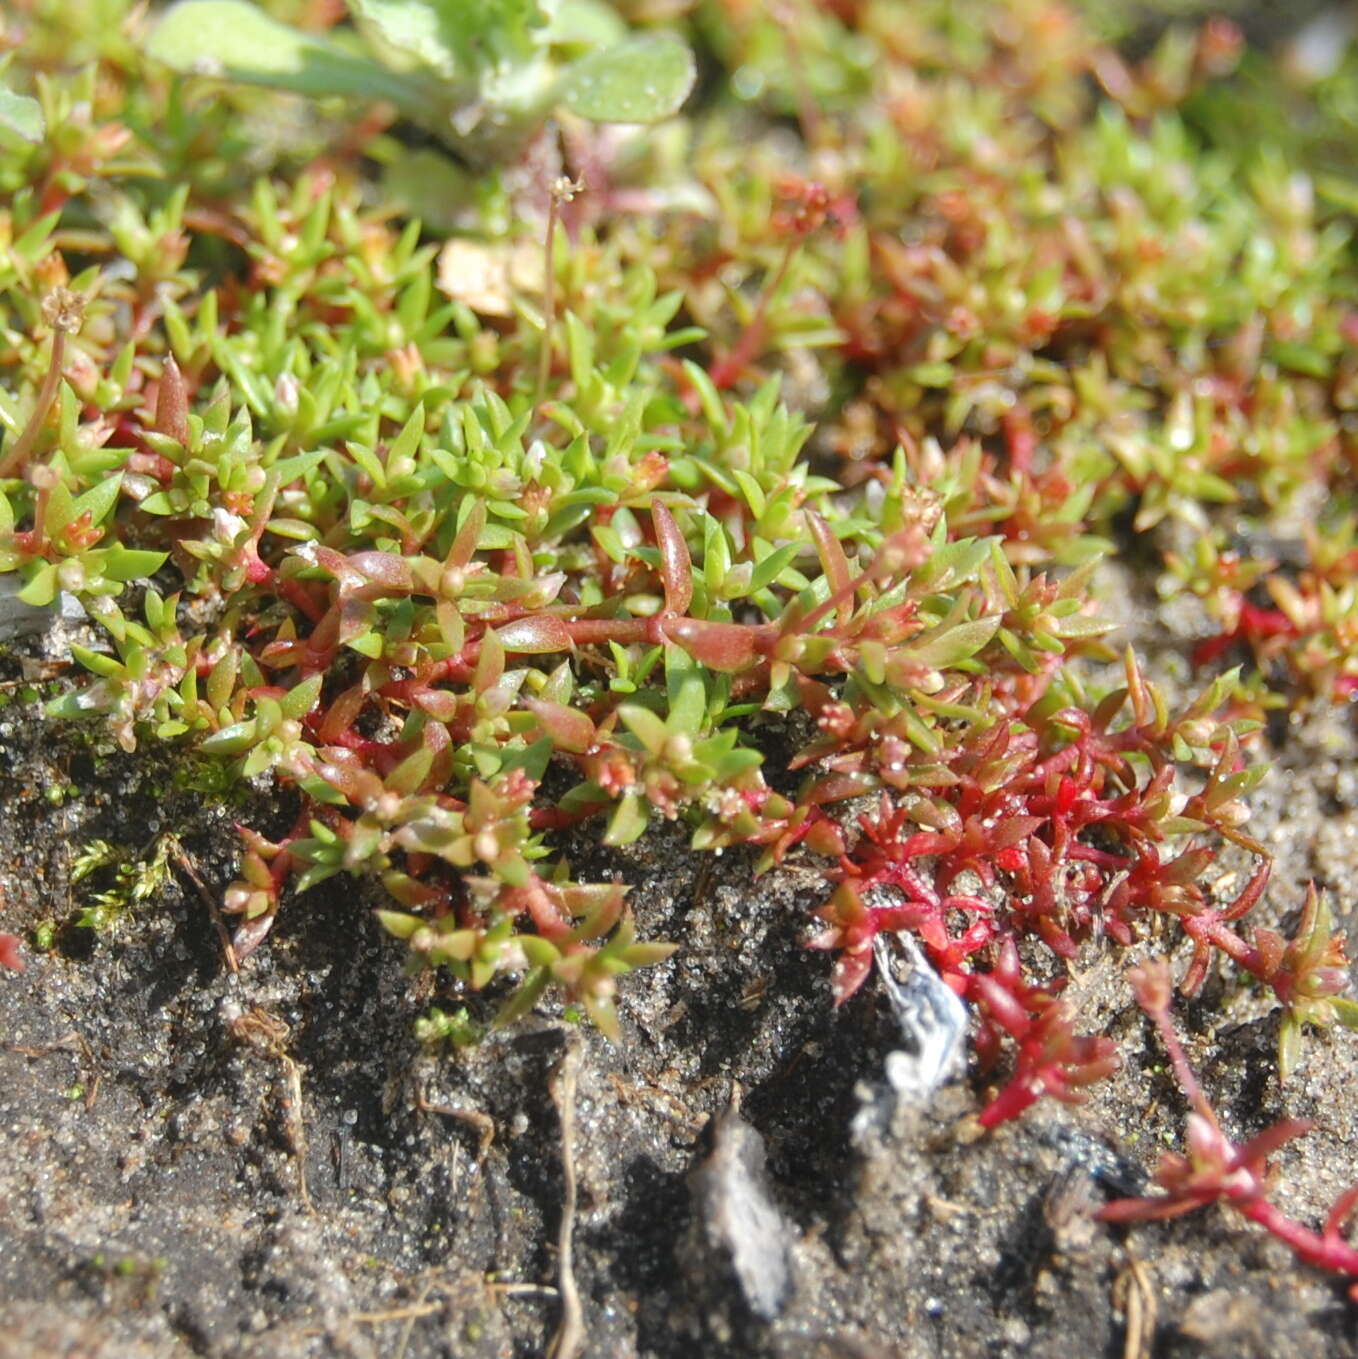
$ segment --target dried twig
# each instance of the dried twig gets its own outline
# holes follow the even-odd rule
[[[306,1213],[314,1212],[306,1177],[307,1148],[301,1076],[301,1067],[285,1048],[290,1036],[290,1028],[282,1019],[261,1007],[238,1014],[228,1022],[232,1037],[281,1063],[287,1080],[288,1094],[283,1103],[285,1126],[297,1164],[299,1196]]]
[[[177,839],[170,837],[170,854],[173,861],[190,880],[208,909],[209,915],[217,932],[228,968],[233,973],[239,973],[239,963],[228,931],[223,920],[217,899],[208,887],[189,856]]]
[[[1114,1281],[1113,1303],[1125,1316],[1124,1359],[1151,1359],[1156,1323],[1157,1307],[1154,1289],[1146,1267],[1139,1259],[1128,1252],[1127,1264]]]
[[[285,1103],[285,1117],[297,1161],[299,1193],[305,1211],[311,1213],[313,1209],[309,1194],[306,1171],[307,1144],[306,1140],[300,1065],[285,1051],[279,1055],[289,1082],[289,1098]]]
[[[52,290],[42,302],[43,319],[54,331],[47,370],[25,427],[0,459],[0,477],[12,477],[21,475],[38,439],[45,421],[57,396],[64,369],[66,335],[78,333],[82,324],[85,304],[83,298],[62,286]]]
[[[385,1309],[352,1312],[344,1319],[348,1322],[374,1326],[403,1321],[407,1323],[392,1359],[402,1359],[415,1321],[447,1311],[452,1303],[447,1295],[433,1301],[427,1300],[437,1287],[446,1290],[447,1284],[435,1279],[426,1283],[414,1302]],[[529,1296],[551,1298],[559,1297],[559,1290],[554,1286],[527,1282],[494,1280],[483,1285],[486,1292],[496,1296]],[[328,1333],[322,1328],[309,1328],[303,1332],[308,1335],[322,1335]]]
[[[477,1165],[483,1160],[495,1137],[495,1125],[493,1119],[482,1111],[429,1102],[422,1088],[416,1091],[416,1108],[421,1112],[435,1113],[452,1118],[472,1128],[478,1133]]]
[[[536,1296],[555,1298],[560,1295],[560,1290],[552,1285],[513,1281],[503,1281],[495,1280],[485,1285],[487,1291],[495,1295],[508,1296]]]
[[[416,1321],[423,1315],[429,1314],[423,1310],[428,1305],[427,1300],[434,1287],[434,1280],[425,1283],[414,1305],[406,1309],[407,1317],[400,1339],[394,1353],[394,1359],[403,1359],[407,1349]],[[446,1301],[432,1305],[432,1310],[440,1310],[449,1305]]]
[[[564,1192],[562,1214],[558,1236],[558,1285],[561,1302],[561,1320],[548,1352],[549,1359],[573,1359],[581,1353],[585,1340],[582,1309],[573,1270],[573,1231],[577,1207],[577,1186],[574,1154],[576,1085],[581,1058],[581,1046],[578,1034],[573,1032],[568,1037],[566,1051],[557,1068],[552,1085],[552,1096],[560,1117]]]

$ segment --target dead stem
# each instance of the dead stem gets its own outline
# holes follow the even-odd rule
[[[425,1314],[422,1309],[428,1306],[427,1300],[434,1287],[434,1283],[431,1279],[425,1283],[413,1307],[403,1310],[407,1311],[406,1323],[402,1330],[399,1342],[394,1353],[393,1359],[403,1359],[407,1349],[416,1322],[420,1316]],[[446,1301],[434,1305],[434,1310],[440,1310],[447,1306]]]
[[[486,1285],[487,1291],[500,1296],[535,1296],[554,1298],[560,1296],[560,1290],[555,1286],[527,1282],[505,1281],[492,1281]]]
[[[478,1134],[478,1144],[476,1162],[478,1166],[484,1158],[495,1137],[495,1125],[493,1119],[482,1111],[473,1109],[465,1109],[429,1102],[423,1088],[416,1091],[416,1108],[421,1112],[434,1113],[455,1119],[473,1129]]]
[[[314,1211],[309,1193],[306,1171],[307,1147],[300,1066],[288,1053],[281,1053],[280,1057],[285,1069],[289,1085],[289,1100],[285,1102],[285,1115],[297,1162],[299,1196],[305,1212],[310,1214]]]
[[[417,1319],[435,1314],[446,1309],[448,1305],[446,1299],[431,1303],[419,1303],[377,1311],[350,1313],[346,1320],[363,1324],[376,1325],[400,1320]],[[309,1330],[307,1334],[320,1334],[324,1332]]]
[[[787,57],[789,74],[793,85],[798,119],[804,140],[809,147],[816,148],[825,145],[824,124],[807,72],[798,31],[799,17],[785,0],[769,5],[770,15],[782,31]]]
[[[1154,1343],[1157,1309],[1154,1289],[1147,1270],[1140,1260],[1128,1252],[1126,1265],[1114,1281],[1113,1294],[1114,1304],[1125,1316],[1124,1359],[1150,1359]]]
[[[548,1352],[549,1359],[574,1359],[581,1353],[585,1340],[582,1309],[573,1270],[573,1231],[577,1207],[577,1185],[574,1153],[576,1085],[581,1058],[581,1045],[578,1033],[572,1032],[568,1037],[566,1051],[557,1068],[552,1087],[552,1097],[560,1116],[564,1192],[562,1214],[558,1236],[558,1285],[561,1301],[561,1320]]]
[[[282,1103],[285,1130],[297,1163],[299,1196],[304,1210],[308,1215],[314,1211],[309,1192],[306,1174],[307,1147],[300,1066],[286,1049],[291,1036],[290,1028],[282,1019],[260,1006],[242,1013],[238,1012],[227,1024],[233,1038],[251,1048],[279,1062],[284,1070],[288,1092]]]
[[[239,963],[227,929],[221,915],[217,900],[208,887],[192,861],[178,840],[172,839],[170,852],[172,860],[191,881],[208,910],[209,914],[219,938],[225,960],[231,973],[239,973]]]
[[[449,1310],[450,1302],[446,1296],[436,1301],[426,1301],[436,1286],[432,1281],[422,1288],[416,1302],[380,1310],[352,1312],[346,1317],[347,1321],[367,1325],[379,1325],[402,1321],[408,1323],[393,1358],[399,1359],[408,1340],[410,1328],[415,1321]],[[559,1296],[558,1288],[550,1285],[513,1281],[493,1281],[485,1284],[486,1292],[496,1296],[526,1296],[552,1298]],[[322,1329],[309,1327],[304,1333],[310,1335],[326,1334]]]
[[[780,261],[772,277],[763,288],[752,314],[733,347],[711,365],[709,376],[717,390],[724,390],[734,385],[754,360],[767,335],[767,313],[771,302],[781,288],[802,242],[801,237],[794,237],[787,242]]]

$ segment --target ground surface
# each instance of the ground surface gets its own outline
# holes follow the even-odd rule
[[[804,949],[806,914],[825,894],[812,859],[755,881],[743,856],[695,857],[675,831],[611,859],[582,835],[572,855],[627,880],[643,934],[683,941],[674,959],[623,984],[624,1044],[541,1019],[455,1058],[422,1054],[411,1028],[435,997],[429,979],[406,978],[359,888],[340,878],[287,907],[271,940],[232,976],[207,904],[184,874],[100,936],[72,929],[0,985],[0,1356],[526,1356],[546,1353],[560,1318],[557,1245],[563,1205],[562,1054],[576,1044],[574,1272],[583,1308],[582,1354],[597,1356],[1358,1355],[1358,1314],[1338,1282],[1298,1264],[1284,1247],[1221,1210],[1128,1234],[1089,1221],[1081,1205],[1136,1188],[1160,1145],[1179,1145],[1185,1108],[1111,958],[1082,960],[1070,988],[1086,1029],[1118,1035],[1131,1058],[1082,1110],[1041,1103],[1019,1122],[977,1138],[982,1079],[953,1082],[925,1113],[900,1109],[887,1129],[854,1137],[850,1125],[894,1041],[890,1017],[874,984],[838,1013],[829,1007],[828,958]],[[0,869],[10,930],[69,915],[89,891],[69,880],[73,852],[94,837],[141,849],[172,826],[208,886],[230,881],[236,812],[174,787],[173,771],[154,758],[100,755],[16,701],[1,712]],[[1229,1133],[1247,1136],[1284,1115],[1315,1118],[1321,1127],[1278,1157],[1284,1204],[1312,1224],[1358,1172],[1358,1040],[1316,1037],[1284,1095],[1271,1071],[1278,1016],[1216,979],[1178,1018]],[[1358,776],[1350,716],[1332,713],[1275,730],[1276,771],[1254,796],[1252,828],[1279,856],[1264,916],[1289,917],[1309,876],[1325,887],[1357,953]],[[1164,670],[1191,620],[1156,613],[1125,590],[1113,596],[1141,643],[1158,634]],[[756,1187],[760,1138],[767,1157],[766,1200]],[[248,815],[264,826],[272,813],[265,792]],[[49,789],[79,787],[57,806]]]
[[[93,889],[72,881],[73,856],[94,838],[146,852],[172,828],[211,896],[234,876],[236,816],[267,831],[287,828],[294,812],[265,791],[238,810],[178,787],[164,756],[93,752],[88,737],[55,729],[22,694],[46,643],[30,638],[0,669],[0,919],[0,928],[25,934],[26,972],[0,972],[0,1359],[166,1359],[170,1356],[500,1357],[545,1354],[561,1322],[559,1239],[566,1190],[559,1095],[575,1048],[573,1269],[583,1309],[578,1354],[623,1359],[1007,1356],[1358,1356],[1358,1310],[1337,1280],[1298,1264],[1285,1247],[1222,1210],[1128,1233],[1091,1222],[1085,1207],[1140,1187],[1161,1146],[1180,1147],[1185,1104],[1121,976],[1128,959],[1082,957],[1069,990],[1085,1030],[1118,1036],[1129,1060],[1080,1110],[1045,1103],[983,1138],[974,1128],[986,1081],[974,1072],[948,1086],[925,1112],[904,1109],[875,1133],[850,1130],[898,1039],[874,982],[839,1012],[830,1008],[829,957],[805,949],[807,912],[825,898],[821,861],[809,857],[755,881],[745,855],[693,856],[679,830],[651,835],[632,853],[606,855],[584,833],[568,848],[587,882],[615,872],[627,882],[642,935],[681,941],[676,957],[623,984],[621,1045],[545,1017],[456,1056],[424,1053],[412,1037],[415,1018],[450,998],[401,972],[401,950],[377,930],[364,890],[341,878],[286,906],[274,934],[238,975],[229,972],[209,905],[180,867],[163,890],[101,934],[64,927],[49,953],[31,947],[32,929],[76,914]],[[1293,1215],[1317,1226],[1337,1193],[1358,1178],[1358,1035],[1314,1036],[1285,1092],[1273,1072],[1278,1016],[1254,994],[1214,977],[1199,1000],[1176,1011],[1190,1054],[1230,1133],[1244,1138],[1284,1116],[1316,1119],[1319,1129],[1278,1156],[1280,1198]],[[1251,796],[1251,829],[1278,857],[1261,920],[1293,922],[1307,878],[1317,879],[1358,955],[1358,756],[1351,713],[1330,711],[1270,731],[1274,774]],[[1147,582],[1110,583],[1110,608],[1162,679],[1189,649],[1198,618],[1155,608]],[[1247,7],[1259,33],[1304,7]],[[764,1253],[731,1258],[731,1240],[762,1241]],[[1241,855],[1218,865],[1241,881]]]

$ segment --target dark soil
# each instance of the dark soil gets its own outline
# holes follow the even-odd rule
[[[677,828],[618,856],[583,835],[565,848],[590,877],[622,875],[644,936],[682,941],[673,959],[622,983],[623,1044],[549,1016],[453,1056],[423,1053],[411,1035],[417,1015],[465,1001],[401,970],[400,950],[378,932],[365,889],[341,878],[286,906],[273,936],[232,976],[208,905],[184,874],[102,934],[65,926],[48,954],[26,945],[28,971],[0,977],[0,1359],[171,1356],[532,1356],[546,1353],[557,1327],[564,1147],[553,1088],[568,1043],[581,1044],[573,1150],[579,1191],[572,1250],[589,1356],[845,1356],[1358,1356],[1358,1315],[1341,1282],[1297,1263],[1286,1248],[1222,1209],[1128,1233],[1090,1221],[1088,1205],[1140,1188],[1160,1146],[1180,1146],[1185,1106],[1121,976],[1127,960],[1088,954],[1069,986],[1085,1029],[1117,1035],[1130,1059],[1077,1110],[1046,1102],[987,1137],[973,1123],[987,1081],[975,1072],[945,1088],[927,1111],[900,1109],[886,1131],[854,1137],[850,1127],[895,1040],[884,999],[872,984],[839,1012],[830,1008],[828,957],[805,949],[807,911],[825,897],[823,873],[812,858],[754,880],[748,858],[691,855]],[[71,856],[94,837],[142,850],[172,829],[207,885],[219,892],[234,872],[234,820],[281,830],[293,814],[264,791],[240,809],[177,788],[165,755],[99,753],[19,701],[0,712],[0,864],[6,929],[28,933],[43,920],[70,920],[89,892],[71,881]],[[1335,1195],[1358,1176],[1358,1036],[1315,1036],[1285,1093],[1273,1072],[1278,1013],[1233,982],[1217,978],[1177,1018],[1228,1132],[1245,1137],[1283,1116],[1315,1118],[1320,1128],[1279,1155],[1279,1198],[1299,1218],[1318,1225]],[[1278,862],[1262,917],[1292,921],[1307,877],[1316,877],[1351,936],[1358,889],[1358,771],[1350,716],[1335,714],[1285,727],[1276,770],[1254,797],[1251,830],[1275,847]],[[707,1171],[716,1126],[727,1140],[714,1168],[764,1144],[768,1199],[760,1262],[732,1258],[742,1184]],[[750,1282],[764,1268],[790,1268],[790,1289]],[[1173,612],[1160,621],[1172,670]],[[1245,859],[1224,855],[1219,871],[1241,875]],[[1124,599],[1129,622],[1150,609]]]

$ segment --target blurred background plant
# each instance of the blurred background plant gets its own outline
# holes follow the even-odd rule
[[[690,91],[695,77],[692,57],[680,39],[670,33],[631,34],[612,6],[597,0],[484,0],[472,6],[441,0],[350,0],[348,7],[363,48],[281,22],[250,0],[181,0],[156,22],[146,46],[150,55],[181,72],[249,82],[320,98],[333,96],[389,102],[463,156],[479,161],[508,158],[520,150],[558,105],[583,118],[599,122],[649,123],[674,115]]]

